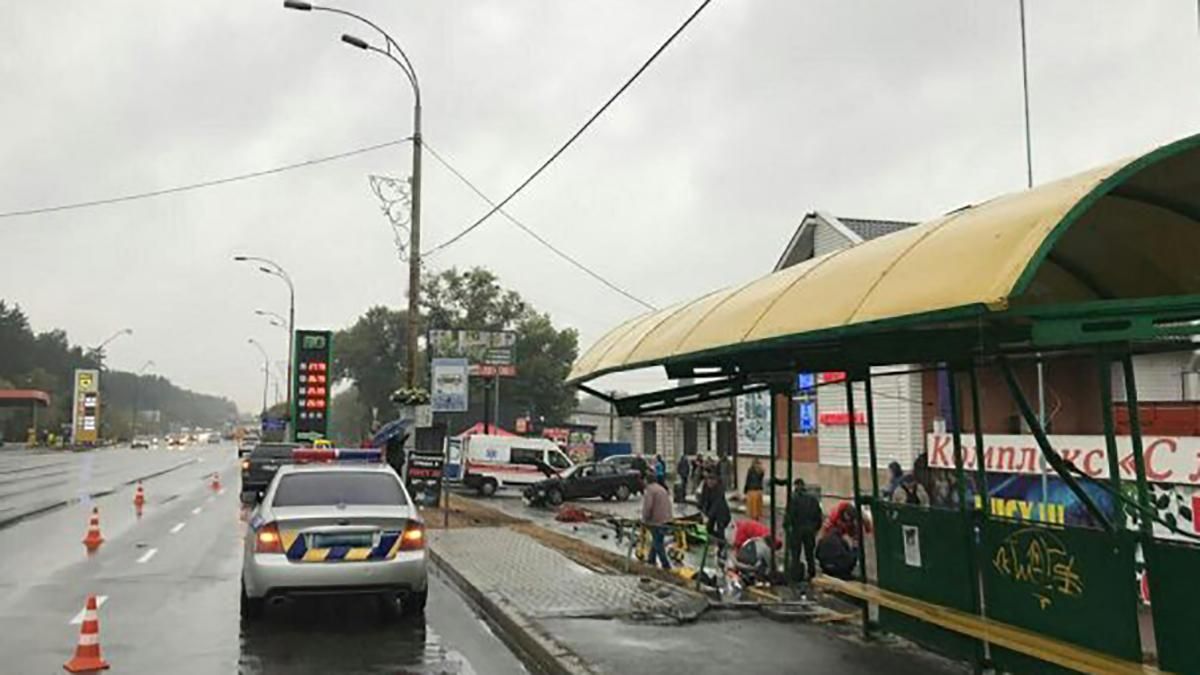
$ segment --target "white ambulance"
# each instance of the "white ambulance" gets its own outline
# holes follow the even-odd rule
[[[462,440],[461,455],[461,471],[463,484],[478,491],[482,496],[492,496],[499,488],[516,487],[521,489],[572,467],[573,463],[554,442],[547,439],[488,435],[474,435]]]

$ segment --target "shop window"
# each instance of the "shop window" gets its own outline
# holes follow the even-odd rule
[[[646,456],[652,456],[658,453],[657,444],[657,426],[655,421],[642,421],[642,453]]]

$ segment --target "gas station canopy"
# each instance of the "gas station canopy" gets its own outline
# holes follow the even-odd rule
[[[765,277],[629,320],[602,337],[576,361],[568,380],[576,384],[610,373],[663,364],[671,378],[763,373],[853,361],[868,351],[867,364],[942,360],[957,351],[946,343],[958,336],[962,353],[1003,351],[1003,344],[1045,347],[1067,344],[1149,340],[1195,332],[1194,322],[1200,315],[1200,140],[1197,134],[1140,155],[1020,192],[953,211],[933,220],[780,270]]]
[[[48,407],[50,404],[50,397],[48,393],[40,390],[24,389],[2,389],[0,392],[0,407],[26,407],[33,406]]]

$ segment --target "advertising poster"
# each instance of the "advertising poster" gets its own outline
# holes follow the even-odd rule
[[[902,532],[905,563],[909,566],[921,568],[921,557],[919,533],[919,527],[911,525],[902,525]]]
[[[736,397],[736,428],[737,452],[741,455],[770,456],[770,394],[766,390]]]
[[[469,401],[468,370],[469,362],[464,358],[434,358],[431,365],[432,387],[431,397],[432,411],[436,413],[467,412]]]

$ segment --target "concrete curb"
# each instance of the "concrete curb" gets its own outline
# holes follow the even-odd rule
[[[133,485],[139,481],[146,480],[166,474],[197,462],[196,458],[178,463],[167,468],[125,481],[118,483],[114,487],[90,492],[84,497],[76,497],[47,503],[29,508],[25,511],[0,518],[0,529],[5,529],[16,525],[24,521],[80,502],[85,499],[92,500],[112,494],[122,487]]]
[[[494,599],[473,585],[430,547],[426,548],[430,560],[439,572],[445,575],[463,595],[467,597],[493,627],[503,642],[513,650],[524,664],[534,672],[550,675],[594,675],[596,671],[587,666],[579,657],[539,629],[536,624],[499,598]]]

